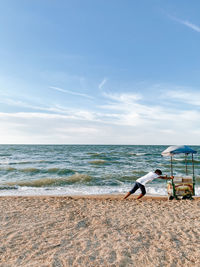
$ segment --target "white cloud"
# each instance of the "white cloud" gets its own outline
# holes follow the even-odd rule
[[[200,27],[188,21],[183,21],[179,20],[179,22],[188,27],[194,30],[195,31],[200,32]]]
[[[126,122],[123,125],[121,120],[125,114],[122,115],[119,119],[119,124],[111,123],[105,123],[96,121],[76,120],[67,116],[56,114],[32,113],[0,113],[0,118],[1,122],[0,127],[0,137],[1,143],[31,143],[35,144],[39,143],[48,144],[117,144],[169,144],[173,143],[175,144],[188,143],[193,144],[198,143],[199,137],[196,132],[199,131],[199,127],[193,127],[197,124],[197,120],[192,121],[189,119],[191,114],[189,114],[184,121],[180,116],[175,116],[176,120],[172,121],[168,121],[157,120],[151,128],[148,120],[143,118],[144,122],[135,126]],[[175,123],[177,119],[180,119],[179,123]],[[185,117],[186,114],[180,114]],[[143,119],[140,116],[139,120]]]
[[[33,113],[0,113],[0,118],[1,122],[0,127],[0,137],[1,143],[9,143],[16,144],[20,143],[27,144],[31,143],[36,144],[40,143],[47,144],[77,144],[112,143],[115,139],[114,134],[113,127],[92,121],[75,120],[66,116],[62,115],[55,114]]]
[[[171,98],[169,99],[171,100],[177,100],[184,103],[196,106],[200,106],[200,93],[195,91],[191,91],[190,87],[189,89],[188,87],[188,91],[177,89],[179,90],[170,90],[164,93],[165,97]]]
[[[200,32],[200,26],[197,25],[190,22],[186,20],[182,20],[172,16],[170,16],[170,18],[180,23],[181,24],[182,24],[191,29],[197,32]]]
[[[85,94],[81,93],[68,90],[57,87],[51,86],[48,88],[64,93],[74,95],[83,97],[93,99],[93,97],[87,94]]]
[[[31,117],[37,118],[52,119],[50,118],[59,119],[67,119],[76,120],[91,121],[96,120],[95,115],[95,113],[83,110],[68,110],[68,114],[61,114],[51,113],[27,112],[8,113],[0,113],[0,118],[4,118],[4,116],[8,117],[27,118],[33,118]]]
[[[107,80],[105,77],[98,86],[99,89],[102,89],[105,84],[106,84]]]
[[[105,97],[109,99],[124,103],[125,104],[129,104],[137,101],[142,99],[142,96],[138,94],[130,93],[117,93],[119,94],[113,93],[115,94],[111,93],[107,93],[105,92],[103,93],[104,97]]]
[[[161,129],[159,132],[163,134],[163,133],[166,134],[170,134],[171,135],[175,133],[172,129]]]
[[[140,94],[130,93],[103,93],[104,98],[102,104],[91,110],[81,108],[77,109],[61,106],[63,105],[51,105],[43,107],[38,105],[33,105],[11,99],[7,100],[10,105],[22,107],[28,107],[34,111],[26,112],[0,113],[0,137],[1,143],[79,143],[90,144],[94,143],[99,144],[164,144],[199,143],[199,138],[197,134],[199,131],[200,111],[196,109],[199,99],[199,93],[190,90],[190,94],[184,90],[181,90],[179,86],[179,91],[170,90],[158,95],[156,103]],[[174,99],[181,105],[172,105]],[[185,108],[188,103],[192,103],[189,108]],[[183,101],[186,105],[182,105]]]
[[[108,102],[106,105],[102,105],[101,108],[104,109],[112,110],[116,112],[116,114],[114,122],[120,125],[126,125],[133,126],[145,124],[154,124],[154,119],[157,118],[158,120],[158,115],[156,114],[161,114],[161,110],[159,106],[150,106],[143,104],[142,104],[138,101],[142,100],[142,96],[138,94],[125,93],[117,94],[109,93],[104,93],[104,96],[108,98]]]
[[[114,111],[117,116],[113,117],[113,121],[116,125],[134,127],[138,129],[138,133],[143,131],[154,132],[154,136],[155,140],[159,131],[163,134],[172,133],[177,134],[179,131],[181,135],[191,129],[195,129],[197,126],[200,119],[200,112],[192,109],[188,110],[184,108],[177,108],[170,105],[170,100],[165,106],[161,100],[156,103],[151,105],[149,104],[140,103],[142,98],[134,94],[132,95],[124,93],[120,95],[108,95],[108,100],[112,99],[112,102],[110,102],[106,105],[102,106],[102,108]],[[165,102],[165,99],[162,100]]]

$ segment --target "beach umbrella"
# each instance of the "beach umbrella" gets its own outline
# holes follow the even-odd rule
[[[183,145],[180,146],[170,146],[161,153],[162,156],[172,156],[176,154],[182,154],[180,153],[189,154],[195,154],[198,152],[192,149],[189,146]]]
[[[171,174],[173,175],[172,159],[172,155],[173,156],[177,154],[185,154],[186,173],[187,175],[187,156],[188,154],[192,154],[193,173],[193,177],[194,175],[194,169],[193,154],[195,154],[198,152],[194,150],[188,146],[184,145],[179,145],[181,146],[170,146],[161,153],[162,156],[170,156],[171,158]]]

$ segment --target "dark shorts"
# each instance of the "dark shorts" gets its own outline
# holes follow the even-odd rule
[[[144,196],[146,193],[146,191],[145,186],[137,182],[136,182],[133,188],[131,189],[130,193],[132,194],[136,192],[136,190],[140,188],[141,191]]]

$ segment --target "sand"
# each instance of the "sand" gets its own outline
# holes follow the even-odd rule
[[[143,266],[150,267],[200,266],[200,199],[193,200],[169,201],[165,198],[145,198],[136,201],[132,196],[125,201],[121,201],[121,196],[81,197],[46,197],[0,197],[0,266],[4,267],[13,266],[32,266],[42,267],[49,266],[55,267],[68,266],[134,266],[138,267]]]

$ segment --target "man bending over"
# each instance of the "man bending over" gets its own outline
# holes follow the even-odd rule
[[[173,176],[169,177],[165,176],[160,176],[162,175],[162,171],[158,169],[153,172],[149,172],[149,173],[143,176],[136,180],[136,181],[133,188],[125,195],[124,199],[128,198],[130,195],[136,192],[136,190],[140,188],[141,192],[141,194],[136,198],[138,199],[142,198],[146,193],[145,184],[153,180],[158,178],[163,179],[173,179]]]

